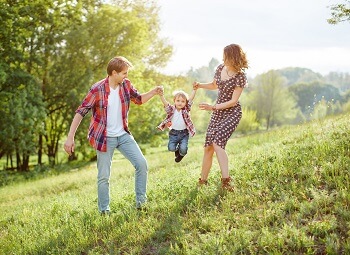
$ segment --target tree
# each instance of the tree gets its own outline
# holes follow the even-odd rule
[[[331,5],[331,18],[327,19],[327,22],[330,24],[337,24],[341,22],[350,21],[350,0],[344,0],[344,3],[337,4]]]
[[[36,132],[37,138],[32,140],[39,145],[31,148],[30,155],[37,149],[38,153],[38,164],[42,163],[41,158],[42,154],[47,153],[50,164],[55,164],[60,141],[65,133],[70,123],[72,114],[94,81],[106,77],[105,66],[109,59],[116,55],[124,55],[136,64],[134,75],[141,77],[145,70],[164,65],[172,53],[172,48],[165,39],[159,38],[159,26],[158,9],[155,4],[140,0],[130,1],[114,1],[112,5],[99,0],[83,0],[77,1],[59,0],[55,1],[35,0],[25,1],[0,1],[0,19],[2,26],[0,30],[0,98],[5,102],[15,99],[16,105],[26,105],[24,112],[29,111],[37,114],[36,121],[37,125],[32,125],[32,129]],[[14,153],[18,149],[4,145],[13,143],[14,135],[9,137],[17,127],[24,115],[15,115],[16,119],[11,120],[10,108],[4,106],[3,110],[9,119],[5,122],[7,126],[7,133],[3,129],[0,134],[1,142],[0,156]],[[137,84],[140,91],[144,91],[155,85],[150,77],[142,77],[143,83]],[[83,137],[86,142],[86,128],[79,129],[78,140]],[[41,109],[45,106],[46,118],[42,118]],[[20,91],[26,91],[23,97],[16,97]],[[31,125],[27,120],[23,125]],[[88,126],[88,120],[82,124]],[[18,158],[21,162],[26,160]],[[157,113],[152,112],[152,117]]]
[[[295,95],[297,104],[303,113],[308,117],[311,115],[314,110],[314,108],[320,100],[324,100],[327,102],[333,102],[335,103],[341,101],[342,98],[340,94],[338,89],[332,85],[319,82],[314,82],[310,83],[299,83],[289,87],[289,91]]]
[[[341,92],[345,92],[349,90],[350,90],[350,75],[349,73],[335,72],[330,72],[329,74],[325,76],[325,82],[329,83],[338,88]]]
[[[294,119],[297,112],[295,100],[292,95],[285,86],[286,80],[275,71],[271,70],[269,72],[259,75],[254,79],[251,100],[250,104],[253,109],[257,112],[257,117],[259,121],[264,120],[266,123],[266,129],[268,130],[271,126],[283,124]]]
[[[0,93],[1,103],[0,112],[2,117],[0,133],[0,143],[1,145],[0,156],[6,155],[12,163],[12,155],[16,155],[16,169],[22,171],[29,170],[29,157],[34,153],[37,148],[37,135],[43,132],[42,123],[45,117],[44,104],[39,81],[36,76],[31,73],[32,69],[32,63],[36,60],[34,55],[30,55],[32,45],[27,43],[30,36],[28,32],[28,27],[32,26],[33,20],[24,14],[29,9],[26,1],[18,2],[8,1],[0,1],[0,17],[2,25],[0,31]],[[38,6],[38,2],[32,2]]]
[[[287,79],[287,86],[294,85],[292,84],[304,82],[322,81],[323,79],[322,75],[318,73],[316,73],[311,70],[306,68],[294,67],[289,67],[277,70],[276,71],[277,73],[283,76]]]

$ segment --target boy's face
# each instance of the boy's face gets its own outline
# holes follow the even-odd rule
[[[176,109],[180,110],[181,109],[185,107],[186,105],[187,99],[182,96],[178,95],[180,96],[175,97],[174,101]]]

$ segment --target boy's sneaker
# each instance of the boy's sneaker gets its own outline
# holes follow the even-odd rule
[[[175,158],[175,162],[179,163],[183,158],[185,156],[181,156],[180,154]]]
[[[176,150],[175,153],[175,158],[179,157],[180,155],[179,150]]]

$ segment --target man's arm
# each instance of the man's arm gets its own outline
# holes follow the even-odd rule
[[[143,94],[141,94],[141,98],[142,104],[145,103],[149,100],[154,96],[163,92],[163,88],[162,86],[158,86],[153,89]]]
[[[76,113],[72,121],[69,132],[67,138],[66,143],[65,141],[64,147],[65,151],[70,155],[74,152],[75,146],[74,139],[76,131],[80,124],[83,118],[83,116],[78,113]]]

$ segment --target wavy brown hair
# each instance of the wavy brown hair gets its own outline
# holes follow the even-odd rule
[[[234,68],[236,72],[243,72],[246,70],[245,69],[249,68],[248,63],[245,52],[244,53],[242,49],[239,45],[235,44],[229,44],[231,45],[227,45],[224,49],[224,63],[226,63]]]

